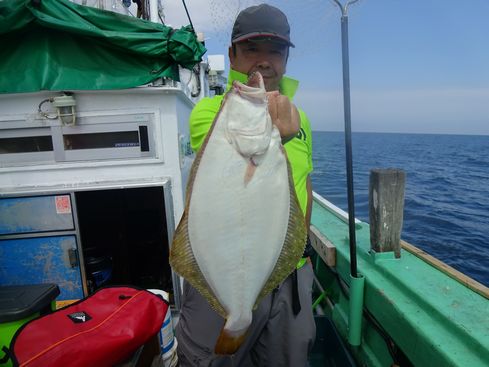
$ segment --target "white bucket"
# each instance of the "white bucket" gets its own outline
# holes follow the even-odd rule
[[[172,320],[170,307],[169,306],[163,323],[158,335],[161,349],[161,353],[164,357],[168,352],[175,350],[176,352],[176,340],[174,337],[173,325]],[[162,290],[156,289],[148,289],[148,291],[161,296],[164,300],[169,301],[169,297],[168,293]]]
[[[163,354],[162,359],[163,357],[163,363],[164,367],[176,367],[178,363],[177,347],[178,343],[176,338],[175,337],[173,346],[170,350]]]

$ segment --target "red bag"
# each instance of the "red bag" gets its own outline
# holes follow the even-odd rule
[[[49,314],[33,320],[25,324],[22,328],[18,330],[11,343],[10,350],[13,355],[14,366],[42,367],[91,366],[112,366],[127,359],[137,348],[144,344],[159,331],[162,325],[169,305],[160,297],[148,291],[127,287],[108,287],[99,290],[85,299]]]

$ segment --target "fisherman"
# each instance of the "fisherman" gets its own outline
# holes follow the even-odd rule
[[[315,336],[315,326],[312,310],[312,294],[313,271],[306,251],[295,271],[276,289],[262,300],[253,314],[253,320],[244,343],[233,356],[217,356],[212,352],[225,320],[214,311],[203,297],[188,282],[184,281],[181,314],[176,329],[180,366],[220,366],[306,366],[308,354],[312,347]],[[310,123],[304,112],[293,105],[292,99],[298,87],[298,82],[284,75],[289,54],[289,47],[295,47],[290,40],[290,28],[285,14],[277,8],[266,4],[248,7],[240,12],[233,27],[229,50],[230,70],[227,89],[229,90],[234,80],[245,83],[249,75],[257,71],[262,74],[267,92],[269,109],[273,122],[278,128],[291,166],[296,193],[309,229],[312,203],[312,192],[310,176],[312,169],[312,148]],[[221,105],[224,96],[215,96],[200,101],[194,108],[190,117],[191,144],[194,151],[199,150]]]

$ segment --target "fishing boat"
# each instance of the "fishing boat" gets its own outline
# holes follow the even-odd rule
[[[129,284],[148,289],[160,289],[169,293],[173,319],[177,323],[180,308],[181,280],[171,269],[168,258],[173,232],[183,212],[186,182],[194,156],[189,143],[188,116],[200,98],[224,91],[224,56],[212,55],[201,61],[206,50],[190,25],[177,31],[163,24],[158,0],[139,2],[139,7],[129,2],[84,1],[52,0],[5,0],[0,3],[0,37],[2,43],[0,69],[0,286],[51,283],[59,285],[58,307],[83,298],[102,287],[113,284]],[[315,269],[314,308],[318,335],[308,363],[313,366],[487,366],[489,362],[489,289],[410,244],[400,241],[400,248],[378,250],[372,242],[370,225],[343,211],[318,194],[314,194],[311,237],[316,253],[312,260]],[[353,253],[351,246],[352,230],[355,238]]]

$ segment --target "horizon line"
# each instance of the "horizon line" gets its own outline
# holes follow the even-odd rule
[[[352,134],[358,133],[375,134],[398,134],[421,135],[439,135],[462,136],[489,136],[489,133],[478,133],[480,134],[472,133],[451,133],[447,132],[443,133],[423,132],[397,132],[389,131],[391,132],[381,131],[352,131]],[[311,129],[312,132],[317,132],[338,133],[344,133],[344,130],[327,130]]]

